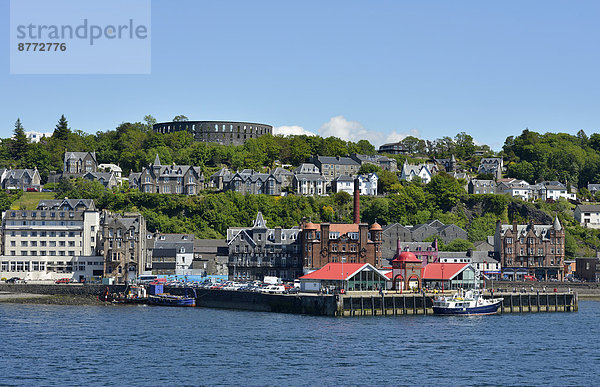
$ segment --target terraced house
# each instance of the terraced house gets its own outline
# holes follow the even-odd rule
[[[553,224],[537,225],[531,222],[525,225],[519,225],[515,222],[511,225],[503,225],[498,220],[494,240],[494,250],[497,258],[501,259],[502,267],[502,275],[507,279],[522,280],[526,275],[534,276],[540,280],[556,279],[563,280],[565,231],[557,217],[555,217]]]
[[[313,156],[310,161],[319,168],[324,179],[329,182],[342,175],[350,176],[354,176],[358,173],[361,164],[349,157],[341,157]]]
[[[252,227],[236,227],[227,229],[227,242],[229,253],[228,269],[230,278],[234,279],[255,280],[261,280],[266,276],[275,276],[287,281],[302,276],[302,264],[300,244],[300,229],[296,227],[290,229],[274,228],[268,228],[262,215],[259,211]]]
[[[142,192],[150,193],[177,194],[194,195],[204,189],[204,177],[200,168],[186,165],[162,165],[157,153],[154,163],[148,167],[143,169],[139,177],[139,185]]]
[[[117,214],[104,210],[101,216],[101,240],[99,246],[100,254],[105,256],[104,265],[104,276],[114,278],[116,283],[123,283],[137,278],[137,275],[151,268],[151,263],[147,255],[146,242],[146,222],[144,217],[138,213],[133,213]]]

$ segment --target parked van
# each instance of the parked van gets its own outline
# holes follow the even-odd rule
[[[285,293],[285,286],[281,285],[272,285],[265,287],[262,291],[263,293],[270,294],[281,294]]]

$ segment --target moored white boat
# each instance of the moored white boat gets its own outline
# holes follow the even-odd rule
[[[479,315],[496,314],[504,298],[484,299],[479,289],[474,289],[466,292],[460,291],[456,293],[451,297],[441,296],[433,300],[433,308],[434,314],[443,315]]]
[[[467,291],[461,289],[451,297],[445,296],[436,297],[433,301],[433,308],[434,314],[443,315],[487,315],[497,313],[498,309],[502,304],[504,298],[499,298],[485,299],[479,289],[480,273],[476,269],[475,274],[475,288]]]

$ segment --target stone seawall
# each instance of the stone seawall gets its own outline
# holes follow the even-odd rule
[[[302,295],[264,294],[260,293],[218,290],[196,289],[196,305],[202,307],[235,309],[271,312],[332,316],[336,315],[338,308],[337,302],[338,297],[331,295],[326,296]],[[165,288],[165,292],[180,295],[184,295],[186,290],[182,288]],[[188,289],[188,295],[192,293]]]
[[[6,284],[2,283],[0,286],[0,291],[4,292],[17,293],[39,294],[48,295],[99,295],[105,292],[106,288],[108,288],[110,293],[117,293],[125,291],[126,285],[77,284]]]
[[[271,312],[332,316],[336,315],[338,308],[337,304],[339,296],[295,295],[264,294],[260,293],[202,289],[195,289],[197,298],[196,304],[200,307],[231,309]],[[53,295],[93,296],[103,294],[108,287],[110,293],[125,292],[126,285],[67,284],[0,284],[0,292]],[[186,292],[186,288],[179,288],[165,287],[164,292],[183,296]],[[188,294],[193,293],[188,289]]]

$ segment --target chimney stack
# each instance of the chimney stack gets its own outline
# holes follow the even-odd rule
[[[359,187],[360,183],[358,178],[357,178],[355,179],[354,180],[354,214],[353,219],[355,224],[359,224],[360,222],[360,192]]]

